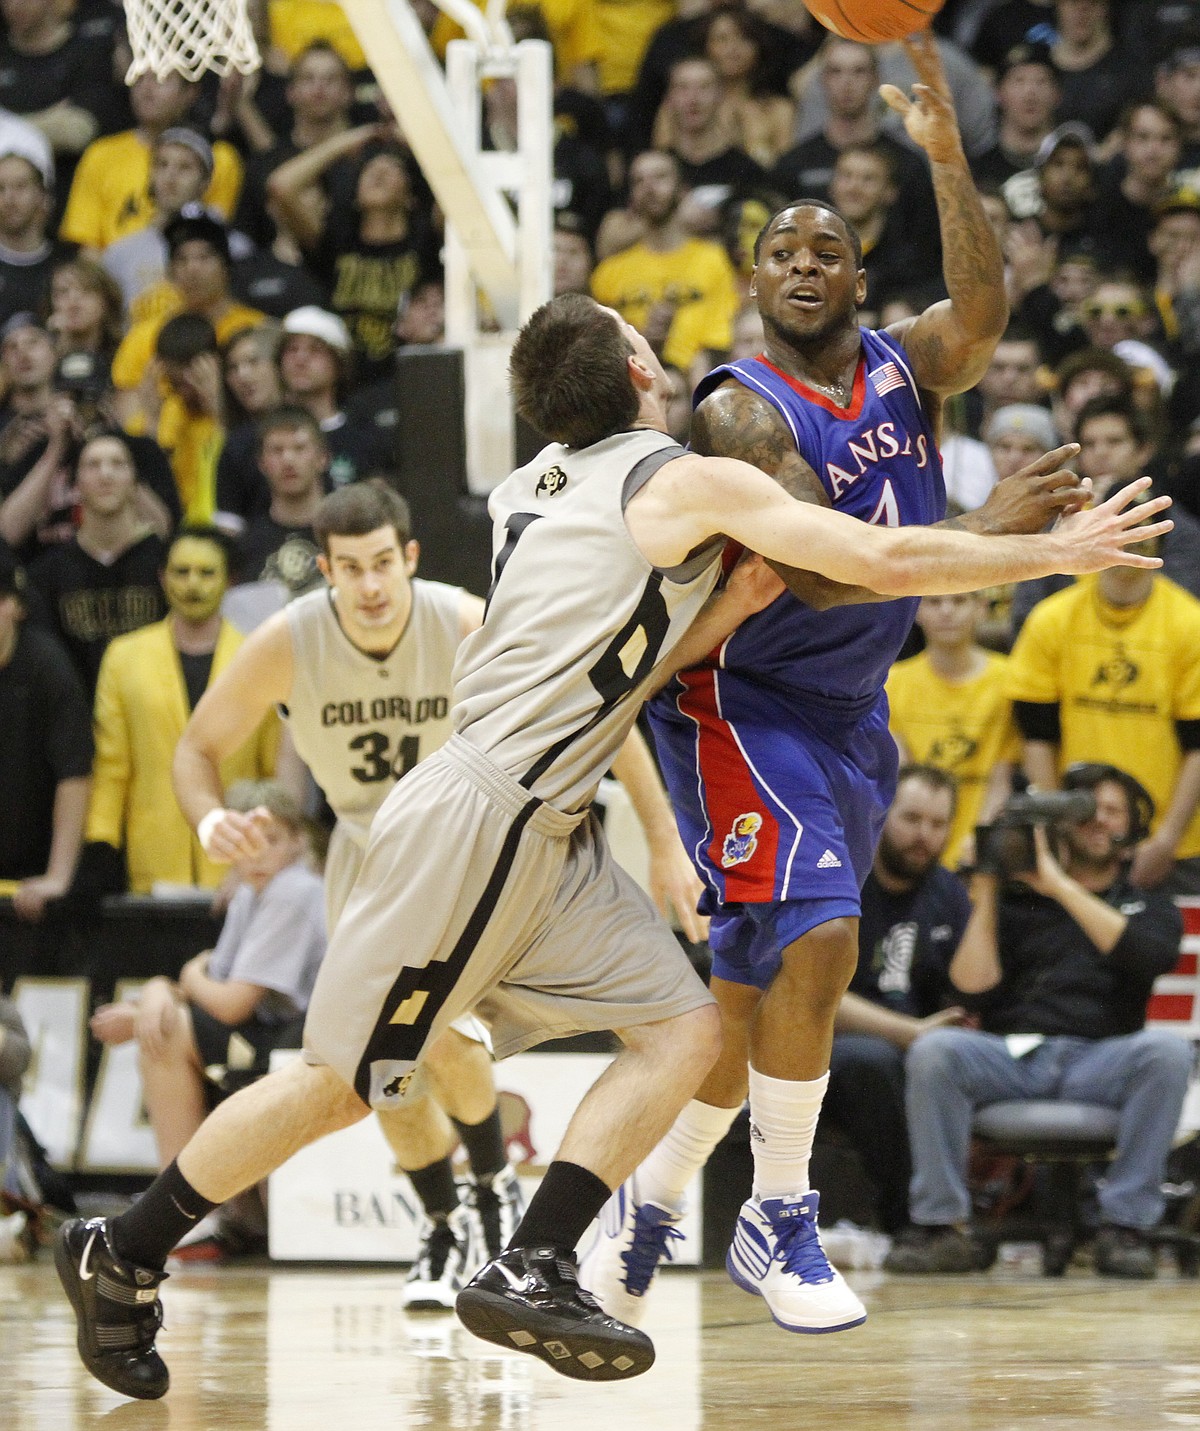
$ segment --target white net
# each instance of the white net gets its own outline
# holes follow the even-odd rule
[[[159,79],[174,71],[193,81],[209,69],[223,75],[233,68],[247,74],[260,66],[261,61],[247,13],[245,0],[125,0],[127,31],[134,59],[125,78],[131,84],[139,75],[152,71]]]

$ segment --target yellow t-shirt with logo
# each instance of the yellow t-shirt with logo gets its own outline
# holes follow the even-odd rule
[[[146,227],[155,212],[149,196],[151,150],[134,129],[97,139],[84,150],[74,176],[60,229],[60,238],[89,248],[102,249],[118,239]],[[214,171],[203,201],[229,219],[235,210],[242,186],[243,166],[236,150],[222,140],[213,145]]]
[[[271,40],[291,61],[313,42],[319,40],[328,42],[341,56],[352,71],[367,69],[367,61],[356,34],[341,6],[331,0],[269,0],[268,21]]]
[[[675,16],[675,0],[595,0],[596,16],[601,36],[600,85],[604,94],[622,94],[632,89],[649,42],[660,27]]]
[[[595,11],[594,0],[536,0],[536,7],[541,13],[554,48],[556,79],[561,83],[567,83],[578,67],[591,61],[598,61],[603,53],[603,45]],[[464,31],[443,12],[436,21],[430,39],[436,54],[444,61],[447,45],[450,40],[463,37]],[[486,8],[487,0],[473,0],[481,10]]]
[[[989,651],[983,671],[964,681],[949,681],[935,671],[927,652],[894,664],[885,685],[890,707],[890,727],[913,761],[934,766],[954,776],[958,784],[958,801],[942,862],[950,869],[957,865],[962,843],[977,824],[989,777],[998,762],[1019,762],[1022,749],[1005,689],[1007,658]]]
[[[1183,755],[1173,722],[1200,719],[1200,601],[1163,576],[1155,576],[1150,598],[1138,608],[1116,608],[1102,598],[1097,578],[1092,575],[1041,601],[1030,613],[1009,659],[1007,690],[1011,700],[1059,704],[1061,725],[1060,770],[1078,760],[1106,761],[1133,774],[1154,797],[1158,819],[1171,802]],[[1176,852],[1179,859],[1200,855],[1200,811],[1192,819]]]
[[[732,345],[732,323],[739,305],[734,270],[723,248],[713,241],[692,238],[671,252],[656,252],[639,243],[600,262],[592,277],[592,296],[603,305],[616,309],[626,321],[642,332],[653,306],[666,298],[677,306],[663,349],[663,359],[686,373],[692,361],[703,348],[723,352]]]

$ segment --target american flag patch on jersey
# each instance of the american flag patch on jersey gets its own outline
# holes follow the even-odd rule
[[[877,395],[882,396],[894,390],[905,386],[906,379],[895,362],[888,361],[876,369],[871,371],[869,375]]]

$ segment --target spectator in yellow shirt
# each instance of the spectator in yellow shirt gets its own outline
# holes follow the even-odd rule
[[[341,6],[332,0],[270,0],[268,8],[270,40],[289,60],[293,60],[315,41],[325,42],[338,52],[352,71],[363,71],[368,68],[366,58],[352,26]]]
[[[222,536],[214,530],[181,528],[168,550],[162,581],[170,610],[166,619],[114,640],[104,653],[97,685],[94,722],[96,749],[86,840],[125,850],[130,890],[147,894],[157,880],[216,889],[227,875],[227,867],[210,862],[181,813],[171,787],[171,770],[175,747],[190,714],[203,693],[241,645],[243,637],[221,616],[221,602],[229,581],[228,552]],[[273,773],[281,728],[273,712],[221,768],[224,780],[260,779]]]
[[[616,310],[622,318],[638,329],[664,361],[688,373],[696,359],[709,363],[708,354],[723,355],[731,347],[733,319],[740,304],[733,267],[721,244],[688,236],[679,217],[684,191],[676,158],[662,151],[647,151],[635,157],[629,173],[630,212],[644,227],[641,240],[601,261],[592,276],[592,293],[598,302]]]
[[[211,323],[200,315],[185,313],[170,317],[158,333],[155,352],[157,374],[165,393],[154,437],[168,457],[186,522],[194,524],[211,522],[216,506],[216,470],[224,443],[222,373],[217,339]]]
[[[117,239],[146,226],[154,217],[154,205],[149,193],[152,154],[156,143],[165,130],[182,125],[199,89],[174,72],[161,81],[151,74],[140,75],[129,91],[136,128],[97,139],[86,147],[75,172],[59,234],[64,240],[99,252]],[[242,182],[242,165],[235,149],[224,141],[214,144],[212,176],[204,200],[228,219],[236,206]]]
[[[1022,751],[1005,686],[1006,658],[979,646],[975,635],[989,612],[983,592],[923,598],[916,619],[928,643],[923,653],[893,665],[886,687],[890,710],[890,728],[900,750],[901,761],[933,766],[954,776],[958,790],[957,804],[941,859],[948,868],[973,861],[974,827],[991,819],[1010,793],[1013,767]]]
[[[112,378],[118,394],[122,422],[133,432],[153,424],[162,399],[151,366],[159,333],[168,318],[178,312],[196,313],[210,322],[221,344],[240,330],[264,322],[263,313],[237,303],[231,296],[229,239],[224,224],[206,213],[187,213],[175,217],[163,230],[168,250],[168,276],[177,291],[177,300],[169,311],[132,325],[113,359]]]
[[[1200,601],[1155,571],[1114,570],[1081,580],[1040,602],[1030,613],[1010,657],[1007,687],[1025,744],[1024,763],[1032,782],[1044,789],[1056,788],[1062,769],[1077,761],[1116,762],[1143,783],[1154,799],[1158,813],[1150,836],[1135,849],[1131,870],[1132,882],[1144,887],[1167,885],[1174,892],[1200,889]]]
[[[514,0],[505,14],[515,32],[521,18],[520,11],[536,11],[544,21],[546,30],[554,49],[556,82],[593,94],[599,83],[598,63],[604,53],[604,44],[596,16],[595,0],[539,0],[535,3],[518,3]],[[449,40],[464,36],[462,28],[442,12],[435,23],[430,38],[435,52],[443,61]],[[481,10],[486,8],[486,0],[474,0]]]

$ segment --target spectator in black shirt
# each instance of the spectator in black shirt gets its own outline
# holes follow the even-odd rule
[[[115,114],[115,92],[111,65],[111,43],[81,38],[71,14],[72,6],[40,0],[0,0],[5,33],[0,43],[0,106],[25,118],[44,134],[60,162],[62,192],[66,192],[75,159]]]
[[[1052,57],[1060,75],[1061,97],[1059,107],[1059,119],[1084,123],[1100,140],[1109,134],[1124,106],[1135,97],[1136,74],[1132,73],[1127,57],[1117,52],[1111,27],[1110,0],[1055,0],[1056,39],[1051,48]]]
[[[1103,1104],[1120,1113],[1116,1154],[1097,1190],[1102,1224],[1095,1243],[1095,1268],[1101,1275],[1142,1279],[1156,1275],[1155,1253],[1144,1235],[1163,1215],[1162,1181],[1190,1075],[1193,1049],[1177,1033],[1144,1029],[1146,1006],[1154,981],[1177,963],[1182,932],[1181,916],[1168,896],[1132,887],[1125,872],[1126,852],[1148,825],[1153,803],[1137,783],[1110,765],[1069,768],[1064,783],[1094,793],[1096,813],[1085,820],[1037,834],[1037,869],[1007,882],[981,869],[971,879],[972,918],[950,968],[950,981],[963,997],[979,1001],[981,1029],[943,1029],[917,1041],[907,1057],[907,1105],[915,1168],[910,1201],[916,1236],[893,1247],[885,1266],[892,1272],[972,1271],[982,1264],[965,1228],[971,1211],[966,1176],[972,1114],[979,1107],[1006,1100],[1058,1099]]]
[[[251,519],[239,542],[239,583],[279,582],[292,597],[319,585],[323,579],[317,567],[318,546],[311,523],[324,492],[330,453],[319,425],[304,408],[284,407],[262,420],[259,426],[260,444],[258,461],[272,495],[268,512]]]
[[[829,114],[821,131],[802,140],[781,158],[770,175],[770,186],[788,198],[826,197],[837,154],[850,144],[880,144],[893,155],[898,196],[897,219],[911,243],[925,245],[930,263],[940,270],[941,251],[934,196],[928,163],[911,148],[883,132],[877,56],[869,47],[830,37],[821,50],[819,76]]]
[[[1200,67],[1200,31],[1195,30],[1179,35],[1156,68],[1154,74],[1154,96],[1179,120],[1183,148],[1177,182],[1200,188]]]
[[[1021,44],[1008,51],[997,84],[999,127],[996,145],[969,161],[976,183],[1001,185],[1015,174],[1032,167],[1041,144],[1054,127],[1055,113],[1061,94],[1058,77],[1047,47]]]
[[[898,192],[894,177],[893,156],[880,144],[847,146],[837,157],[829,188],[830,198],[862,241],[863,267],[868,280],[864,309],[877,315],[888,298],[896,293],[929,286],[940,287],[941,276],[936,266],[930,264],[925,251],[909,243],[895,217]]]
[[[908,1190],[911,1166],[904,1100],[904,1052],[931,1030],[960,1023],[966,1018],[950,987],[948,969],[971,912],[963,884],[940,864],[953,819],[956,795],[953,777],[931,766],[909,765],[899,773],[895,798],[885,821],[871,871],[863,887],[858,966],[837,1013],[828,1088],[821,1116],[847,1133],[876,1189],[878,1223],[891,1234],[908,1224]]]
[[[0,157],[0,326],[18,312],[43,313],[49,305],[51,274],[56,264],[70,256],[70,249],[46,235],[54,200],[48,179],[31,160],[21,155],[8,153]]]
[[[1155,101],[1143,101],[1125,110],[1119,128],[1121,148],[1118,160],[1100,178],[1098,186],[1096,248],[1105,265],[1129,270],[1139,283],[1148,284],[1155,278],[1156,264],[1148,246],[1158,206],[1168,198],[1181,154],[1181,128],[1175,115]]]
[[[1002,69],[1005,57],[1014,47],[1023,43],[1049,45],[1056,37],[1053,0],[1003,0],[986,13],[969,48],[977,62],[997,74]]]
[[[75,484],[80,506],[80,524],[73,539],[44,554],[30,570],[30,581],[42,596],[53,628],[75,661],[91,698],[104,649],[113,637],[162,618],[166,608],[159,577],[165,554],[163,539],[151,532],[138,514],[136,469],[129,447],[118,433],[95,436],[84,444],[76,466]]]
[[[79,678],[65,652],[49,633],[28,626],[24,619],[25,576],[11,552],[0,543],[0,770],[0,786],[7,815],[0,823],[0,879],[20,881],[12,903],[20,918],[40,919],[48,902],[63,895],[72,881],[80,849],[89,794],[93,751],[90,707]]]
[[[762,182],[763,170],[734,140],[733,132],[722,112],[722,92],[716,68],[708,58],[697,56],[680,59],[671,66],[667,91],[655,123],[655,148],[675,154],[684,185],[694,190],[710,188],[714,191],[702,196],[693,193],[693,201],[701,200],[709,211],[725,200],[732,191]]]
[[[222,349],[227,431],[216,473],[216,505],[224,528],[241,531],[247,518],[267,512],[271,493],[257,464],[258,420],[282,405],[283,387],[278,365],[279,336],[273,326],[259,325],[236,333]]]
[[[428,210],[417,198],[418,181],[409,152],[395,144],[395,136],[380,125],[366,125],[332,137],[295,157],[270,174],[266,192],[279,206],[315,275],[331,293],[331,307],[346,323],[352,337],[360,378],[369,382],[388,376],[395,348],[394,323],[401,299],[436,267]],[[322,224],[315,224],[301,197],[307,188],[322,177],[338,159],[361,154],[353,205],[348,209],[331,209]]]

